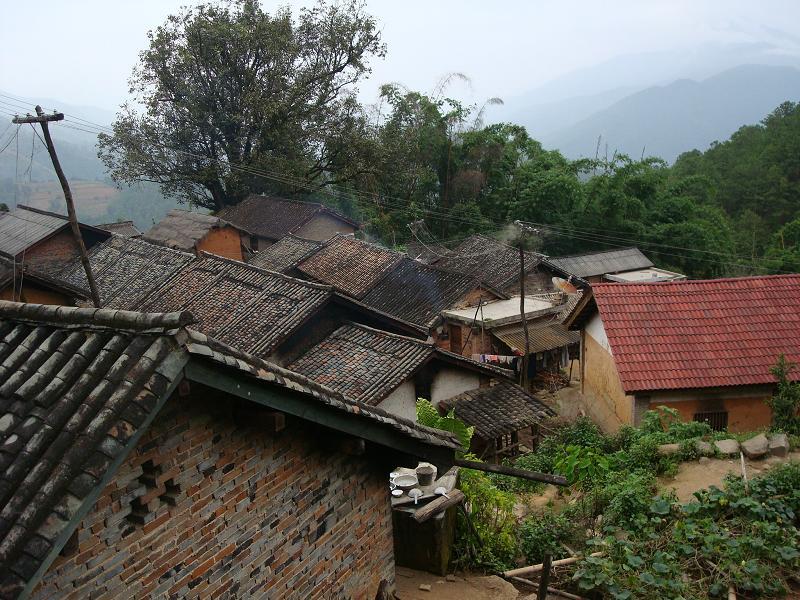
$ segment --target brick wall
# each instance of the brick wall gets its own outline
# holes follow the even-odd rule
[[[191,397],[171,399],[77,530],[77,548],[54,562],[33,596],[39,598],[221,598],[347,598],[373,600],[382,578],[394,586],[394,563],[391,513],[385,469],[361,456],[349,456],[339,451],[339,441],[333,434],[287,417],[285,429],[276,434],[264,433],[263,415],[249,405],[229,397],[199,392],[193,385]],[[131,514],[144,514],[144,523],[131,523]]]
[[[56,266],[65,264],[74,258],[79,256],[79,249],[69,229],[64,229],[59,233],[29,249],[26,253],[25,258],[25,264],[33,268],[40,267],[48,268],[52,269]]]

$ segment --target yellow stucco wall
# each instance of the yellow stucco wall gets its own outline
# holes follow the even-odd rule
[[[612,355],[583,330],[582,335],[582,389],[588,414],[602,429],[608,432],[615,432],[623,423],[633,423],[633,399],[626,395],[622,387]]]

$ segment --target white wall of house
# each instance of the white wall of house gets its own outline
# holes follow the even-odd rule
[[[480,387],[480,376],[476,373],[462,369],[444,367],[435,375],[431,384],[431,401],[435,406],[441,401],[457,395],[465,391],[475,389]]]
[[[378,407],[387,411],[395,415],[416,421],[416,403],[415,386],[412,379],[403,383],[381,402]]]
[[[610,344],[608,340],[603,322],[599,314],[595,313],[585,326],[586,334],[590,335],[593,339],[596,342],[608,352],[608,353],[613,355]]]

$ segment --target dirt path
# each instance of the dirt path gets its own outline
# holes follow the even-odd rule
[[[515,587],[499,577],[459,573],[454,577],[455,581],[449,581],[444,577],[397,566],[396,571],[397,597],[402,600],[517,600],[519,593]],[[431,585],[431,591],[420,590],[419,585]]]
[[[722,488],[725,476],[731,473],[737,475],[741,474],[740,459],[711,459],[682,463],[679,467],[678,472],[674,478],[660,478],[659,482],[664,488],[675,490],[679,500],[685,502],[692,500],[694,491],[706,488],[712,485]],[[746,459],[746,466],[748,478],[755,477],[777,464],[791,460],[800,461],[800,452],[793,452],[786,458],[771,457],[763,460],[752,460]]]

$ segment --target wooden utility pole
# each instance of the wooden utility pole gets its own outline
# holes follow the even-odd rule
[[[528,391],[528,374],[529,352],[529,333],[527,321],[525,314],[525,255],[523,245],[522,232],[520,232],[519,246],[520,264],[520,313],[523,325],[525,343],[524,354],[522,360],[522,375],[521,379],[523,388]]]
[[[37,123],[41,126],[46,146],[63,191],[67,207],[68,219],[74,237],[79,249],[80,259],[86,274],[94,307],[100,308],[100,298],[88,258],[86,248],[80,230],[77,219],[72,196],[66,177],[60,165],[52,139],[50,135],[48,122],[64,120],[64,113],[55,113],[47,116],[38,104],[35,108],[37,116],[15,117],[12,123],[19,124],[32,124]]]

